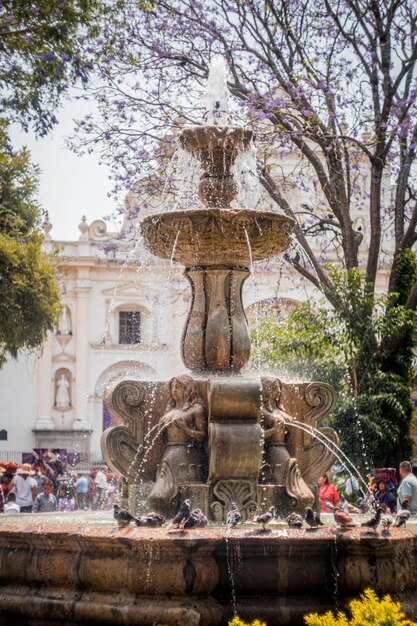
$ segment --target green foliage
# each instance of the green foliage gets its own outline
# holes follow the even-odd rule
[[[45,134],[56,122],[55,112],[61,96],[70,85],[86,83],[92,67],[91,59],[93,50],[88,49],[88,39],[97,33],[97,17],[104,12],[103,4],[98,0],[39,0],[3,0],[0,5],[0,116],[5,119],[20,122],[25,129],[32,125],[39,134]]]
[[[8,355],[16,357],[19,350],[35,348],[41,345],[47,331],[52,328],[58,317],[60,308],[58,287],[53,259],[42,251],[43,239],[39,231],[40,209],[34,198],[37,191],[38,170],[30,164],[29,153],[25,150],[14,152],[8,142],[5,122],[0,123],[0,367]]]
[[[249,623],[250,622],[245,622],[238,616],[236,616],[229,622],[228,626],[266,626],[266,624],[257,619]]]
[[[410,395],[412,381],[415,327],[415,314],[405,307],[401,295],[372,295],[365,289],[359,270],[342,271],[332,268],[330,272],[338,304],[337,308],[330,308],[328,303],[301,302],[281,324],[272,315],[263,319],[253,336],[256,362],[262,367],[292,377],[323,380],[333,385],[338,393],[338,404],[331,421],[341,437],[342,447],[355,463],[363,465],[365,456],[374,465],[392,465],[409,456],[412,447],[408,433],[413,411]],[[408,284],[417,274],[417,262],[414,253],[407,249],[404,262],[408,273]],[[410,289],[401,278],[405,294]]]
[[[359,600],[351,601],[349,605],[350,619],[345,613],[340,612],[336,615],[329,611],[323,615],[319,615],[316,613],[305,616],[305,621],[308,626],[417,626],[414,622],[407,620],[404,614],[401,610],[400,604],[393,601],[389,595],[384,596],[380,601],[374,590],[368,589],[361,595]]]

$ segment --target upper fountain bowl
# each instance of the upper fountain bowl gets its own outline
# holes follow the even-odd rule
[[[202,125],[184,128],[180,136],[180,141],[183,148],[192,153],[199,158],[200,154],[210,151],[217,150],[224,150],[233,154],[236,154],[238,150],[246,149],[254,138],[254,134],[252,130],[236,126]]]
[[[232,209],[229,204],[236,196],[237,186],[231,171],[237,155],[248,149],[255,135],[252,130],[234,126],[207,125],[185,128],[180,135],[180,141],[184,149],[195,156],[200,161],[203,172],[198,191],[205,208],[171,211],[146,217],[140,224],[145,246],[155,255],[177,261],[187,267],[223,265],[235,267],[249,267],[252,262],[276,255],[284,251],[290,243],[294,222],[292,218],[269,211],[246,209]]]
[[[199,190],[199,196],[204,205],[210,207],[229,207],[237,192],[237,186],[230,171],[238,153],[246,150],[254,139],[254,134],[252,130],[234,126],[203,125],[186,128],[182,131],[179,139],[183,148],[197,158],[201,163],[204,173],[200,181]]]

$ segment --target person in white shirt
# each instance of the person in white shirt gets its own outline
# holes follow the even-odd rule
[[[101,501],[101,497],[104,491],[107,486],[107,479],[106,475],[102,470],[98,470],[94,480],[96,487],[96,497],[94,507],[96,510],[99,506]]]
[[[7,515],[15,515],[20,513],[20,508],[18,504],[16,502],[16,495],[12,492],[10,493],[9,493],[7,497],[7,501],[4,506],[4,514]]]
[[[17,475],[13,478],[11,492],[15,493],[16,497],[16,504],[20,507],[20,513],[28,513],[32,512],[32,509],[37,492],[37,484],[33,477],[35,473],[29,463],[24,463],[17,471]]]

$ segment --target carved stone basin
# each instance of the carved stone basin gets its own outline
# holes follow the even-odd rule
[[[187,267],[218,265],[249,267],[252,261],[258,261],[282,253],[288,246],[291,240],[290,233],[295,222],[289,217],[269,211],[258,211],[246,209],[207,208],[202,209],[173,211],[146,217],[141,223],[141,229],[146,248],[158,257],[176,260]]]
[[[171,534],[165,529],[145,529],[130,527],[119,531],[110,518],[112,512],[106,512],[109,518],[107,524],[96,527],[89,526],[87,514],[76,523],[47,524],[48,514],[38,515],[21,525],[0,520],[0,558],[3,565],[0,571],[0,624],[11,626],[149,626],[157,624],[176,626],[225,626],[235,611],[247,622],[259,618],[271,625],[302,626],[306,612],[338,608],[369,586],[381,594],[389,593],[400,600],[411,619],[416,613],[416,593],[417,535],[416,526],[409,524],[406,529],[392,529],[390,537],[370,534],[359,528],[337,534],[329,527],[314,531],[273,528],[265,533],[242,526],[228,533],[222,529],[210,528]]]

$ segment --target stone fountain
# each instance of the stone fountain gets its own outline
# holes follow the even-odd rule
[[[165,382],[124,381],[107,391],[106,402],[111,411],[123,419],[125,425],[111,428],[103,434],[102,447],[106,462],[125,478],[128,505],[134,512],[149,507],[172,517],[183,499],[190,498],[193,506],[201,508],[212,521],[224,521],[232,501],[236,502],[246,520],[260,508],[273,505],[280,514],[313,504],[316,481],[334,462],[332,443],[339,442],[336,433],[328,427],[321,430],[330,443],[329,448],[308,433],[290,427],[294,418],[315,429],[334,407],[335,395],[330,386],[323,383],[287,384],[275,378],[241,375],[250,358],[250,337],[242,300],[242,290],[253,263],[282,253],[290,244],[293,219],[271,211],[231,207],[239,189],[232,173],[237,156],[250,148],[254,139],[253,130],[224,124],[212,114],[215,123],[184,128],[179,137],[181,147],[198,161],[202,171],[198,192],[203,207],[167,211],[147,216],[140,224],[144,245],[155,256],[180,262],[191,287],[191,305],[181,341],[182,358],[188,372]],[[221,97],[213,103],[213,110],[219,109]]]
[[[252,262],[282,252],[289,243],[292,220],[272,212],[230,207],[237,188],[230,171],[238,153],[253,141],[252,131],[217,123],[183,130],[181,144],[200,160],[203,171],[199,189],[203,207],[157,214],[143,219],[141,227],[146,247],[155,254],[181,262],[191,286],[192,300],[182,339],[183,360],[188,370],[165,382],[127,380],[107,390],[107,403],[123,425],[114,426],[103,434],[103,452],[109,465],[123,476],[123,501],[134,512],[151,507],[173,516],[182,499],[190,497],[193,506],[202,508],[214,523],[210,527],[172,534],[164,528],[116,528],[110,512],[92,513],[21,515],[14,520],[0,517],[0,626],[151,626],[157,624],[173,626],[225,626],[236,611],[247,621],[260,618],[269,625],[302,626],[304,613],[339,607],[368,587],[401,600],[411,616],[416,615],[417,526],[391,530],[391,534],[370,534],[360,528],[339,532],[329,525],[316,531],[276,528],[265,532],[242,525],[228,532],[220,524],[233,500],[247,520],[257,510],[274,504],[280,513],[302,509],[313,502],[317,478],[331,465],[337,436],[331,429],[319,425],[335,405],[333,388],[323,383],[288,384],[274,377],[257,377],[240,374],[249,360],[250,342],[242,301],[242,285],[250,273]],[[309,432],[292,428],[295,417]],[[319,438],[311,437],[310,427],[318,428]]]

